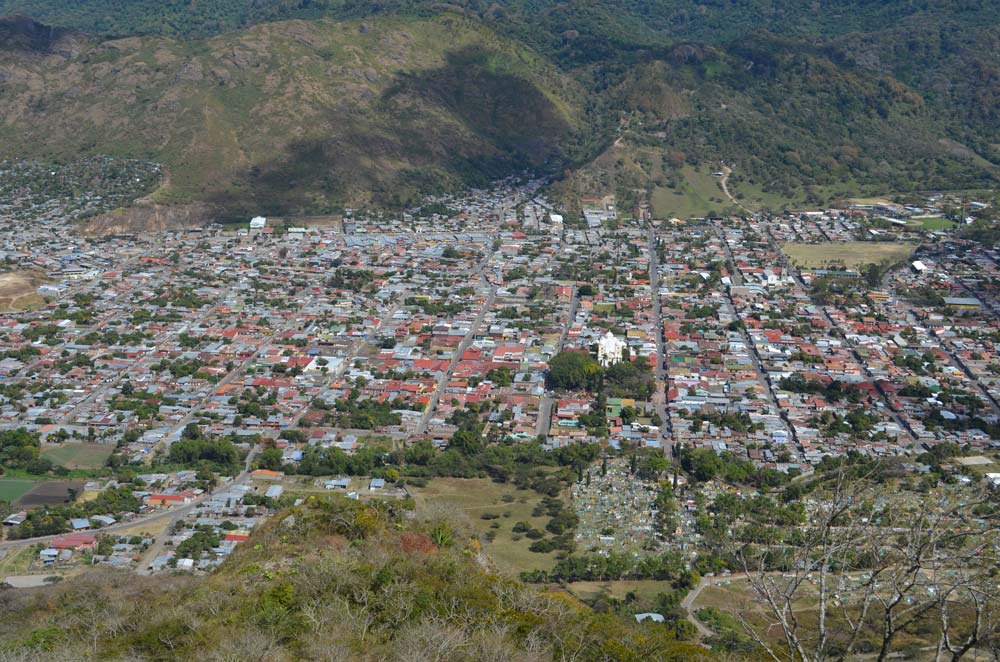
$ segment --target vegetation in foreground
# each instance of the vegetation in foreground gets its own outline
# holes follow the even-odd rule
[[[313,499],[278,516],[239,548],[221,570],[205,580],[183,576],[143,578],[131,574],[97,571],[32,592],[6,590],[0,604],[0,650],[7,659],[148,660],[200,659],[334,660],[460,660],[709,660],[713,655],[694,644],[678,641],[674,629],[660,624],[634,624],[613,616],[598,615],[569,596],[542,592],[494,574],[480,552],[471,527],[458,518],[428,510],[408,520],[399,502],[361,503],[343,498]]]

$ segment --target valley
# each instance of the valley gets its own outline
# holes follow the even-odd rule
[[[0,660],[423,661],[821,662],[1000,659],[1000,64],[1000,7],[982,0],[651,2],[229,0],[0,0]]]

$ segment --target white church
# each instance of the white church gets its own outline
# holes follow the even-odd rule
[[[598,349],[597,354],[599,363],[604,367],[607,367],[623,360],[623,354],[627,349],[627,343],[623,340],[618,338],[609,330],[605,335],[600,338],[598,342]]]

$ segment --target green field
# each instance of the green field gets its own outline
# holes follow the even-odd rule
[[[479,533],[483,535],[492,530],[496,532],[496,538],[492,543],[484,542],[484,550],[496,563],[501,570],[514,574],[523,570],[550,569],[555,563],[555,552],[545,554],[532,552],[528,549],[533,541],[512,532],[512,528],[517,521],[527,521],[532,527],[544,530],[548,517],[531,517],[532,510],[542,497],[539,493],[528,490],[520,490],[509,484],[499,484],[487,479],[434,478],[423,488],[409,486],[407,489],[414,495],[418,510],[440,504],[449,506],[466,515]],[[484,513],[494,513],[501,516],[494,520],[480,519]],[[490,525],[496,521],[500,528],[492,529]],[[514,501],[504,502],[505,497]]]
[[[0,501],[13,503],[19,499],[36,485],[35,481],[24,479],[10,479],[0,478]]]
[[[895,262],[908,259],[915,249],[917,244],[884,242],[828,242],[817,244],[787,243],[782,246],[782,251],[794,266],[802,268],[842,268],[859,269],[868,264],[880,264],[886,261]]]
[[[944,218],[938,217],[929,217],[927,218],[915,218],[910,221],[911,224],[918,226],[924,229],[933,231],[946,230],[954,228],[956,224],[954,222]]]
[[[44,450],[42,456],[57,465],[66,467],[68,469],[97,469],[103,466],[115,448],[111,445],[103,444],[66,443],[58,447]]]
[[[721,213],[733,206],[725,197],[719,185],[719,178],[712,175],[710,169],[703,172],[686,165],[683,169],[684,179],[676,189],[658,187],[653,191],[651,203],[656,217],[665,219],[674,217],[683,219],[708,216],[710,212]]]

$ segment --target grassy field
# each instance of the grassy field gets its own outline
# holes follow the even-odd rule
[[[71,469],[97,469],[103,466],[114,450],[112,445],[102,444],[66,443],[61,446],[44,450],[42,455],[55,464]]]
[[[675,189],[659,187],[654,190],[651,201],[654,214],[659,218],[680,218],[703,217],[712,212],[720,213],[733,206],[725,197],[719,185],[719,178],[712,175],[710,170],[700,171],[689,166],[683,167],[684,181]]]
[[[24,479],[4,479],[0,478],[0,501],[10,502],[11,503],[15,502],[32,489],[37,484],[33,481]]]
[[[843,267],[857,269],[869,264],[879,264],[885,261],[895,262],[908,259],[915,249],[917,244],[881,242],[828,242],[819,244],[786,243],[782,246],[782,250],[794,266],[805,268]]]
[[[602,596],[610,598],[623,599],[630,592],[634,593],[639,599],[648,602],[655,602],[657,594],[665,592],[669,593],[672,589],[670,582],[650,580],[620,580],[618,581],[585,581],[569,583],[566,588],[573,595],[582,600],[588,601]]]
[[[543,554],[532,552],[528,549],[533,541],[512,532],[512,528],[517,521],[525,521],[535,528],[544,529],[549,517],[531,517],[532,510],[542,497],[537,492],[517,489],[510,484],[499,484],[487,479],[434,478],[425,488],[412,487],[408,488],[415,498],[418,509],[434,504],[443,504],[467,515],[477,530],[482,534],[496,530],[496,539],[491,543],[485,543],[484,549],[502,570],[514,574],[526,570],[551,568],[555,562],[555,553]],[[488,521],[480,518],[485,513],[494,513],[501,516],[497,519]],[[491,529],[490,524],[499,523],[499,528]]]
[[[31,569],[32,562],[34,561],[36,552],[34,548],[30,546],[25,548],[9,550],[0,560],[0,580],[7,576],[25,574]]]
[[[956,224],[954,222],[944,218],[938,217],[928,217],[926,218],[915,218],[910,221],[911,224],[918,226],[924,229],[933,231],[946,230],[954,228]]]

